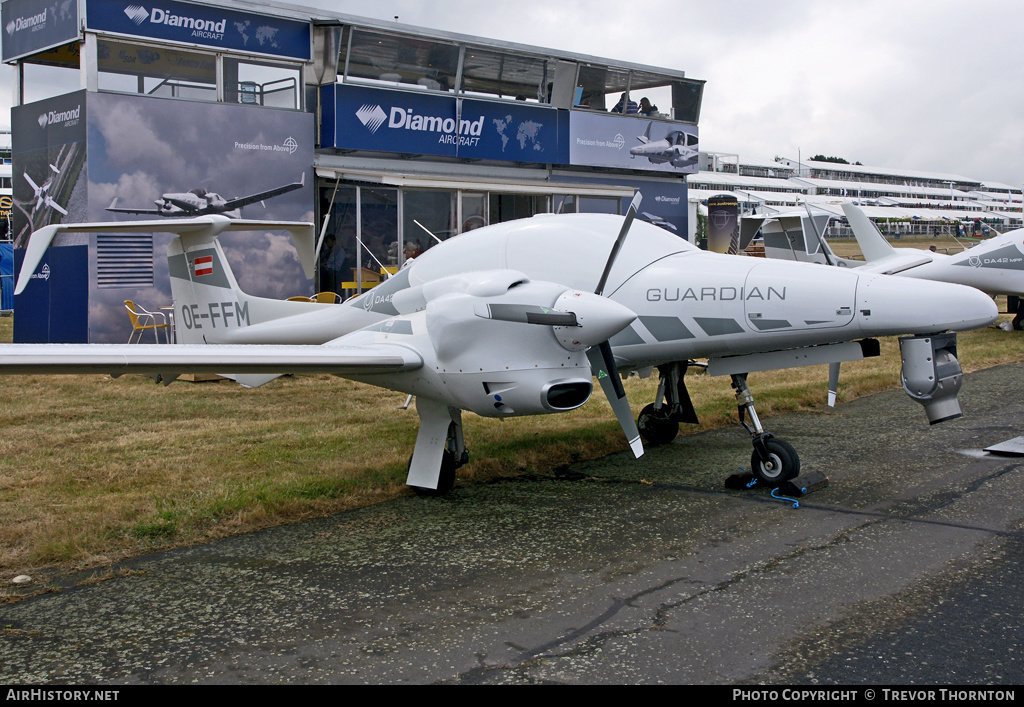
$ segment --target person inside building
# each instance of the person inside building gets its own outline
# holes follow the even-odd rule
[[[623,92],[617,104],[612,108],[610,112],[615,113],[638,114],[638,106],[636,102],[627,98],[627,94]]]
[[[639,107],[639,114],[646,116],[654,116],[658,114],[658,110],[657,106],[652,105],[650,101],[647,97],[643,97],[640,102]]]
[[[347,258],[347,251],[337,242],[334,233],[328,233],[325,238],[322,253],[328,253],[327,257],[321,259],[320,282],[320,290],[330,292],[340,292],[341,283],[345,280],[345,262]]]

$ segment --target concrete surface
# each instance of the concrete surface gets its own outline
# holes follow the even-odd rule
[[[823,472],[831,482],[793,507],[761,490],[728,491],[722,481],[750,460],[751,445],[739,427],[675,440],[637,461],[626,455],[575,465],[553,478],[522,478],[457,489],[445,498],[412,498],[124,563],[124,576],[0,607],[0,682],[7,684],[300,683],[813,683],[1018,684],[1024,681],[1021,616],[1024,579],[1024,459],[986,455],[981,449],[1024,433],[1023,364],[969,374],[960,397],[966,417],[929,428],[922,409],[901,392],[885,393],[822,411],[765,418],[766,428],[795,445],[806,473]]]

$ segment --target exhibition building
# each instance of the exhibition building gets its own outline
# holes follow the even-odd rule
[[[253,295],[283,299],[329,292],[341,299],[373,287],[437,242],[479,227],[543,213],[590,212],[622,214],[637,191],[644,195],[639,217],[695,241],[712,197],[733,198],[740,213],[770,214],[809,206],[835,216],[828,235],[847,235],[840,204],[857,201],[887,233],[929,233],[1021,227],[1021,188],[957,176],[778,157],[770,163],[747,162],[732,154],[699,151],[698,128],[704,84],[680,71],[270,2],[165,0],[159,7],[137,0],[3,0],[3,61],[17,69],[17,94],[11,120],[13,145],[0,190],[16,266],[29,234],[48,224],[156,220],[215,213],[238,219],[314,222],[318,231],[316,272],[308,278],[287,235],[270,230],[224,233],[220,239],[241,288]],[[133,333],[124,301],[154,310],[172,304],[165,250],[172,236],[158,231],[115,236],[61,234],[17,304],[16,342],[124,342]],[[9,296],[11,275],[6,275],[1,288]]]
[[[18,248],[32,231],[48,224],[157,219],[220,212],[235,218],[315,222],[322,234],[316,278],[307,279],[286,236],[268,232],[224,234],[221,239],[242,289],[256,295],[284,298],[328,290],[343,296],[371,287],[439,240],[485,225],[547,212],[622,212],[637,190],[643,190],[645,217],[684,235],[689,230],[686,176],[697,172],[698,124],[703,84],[683,72],[272,3],[229,2],[197,3],[169,0],[156,7],[129,0],[67,0],[56,5],[35,0],[5,0],[3,60],[19,69],[18,104],[12,112],[14,184],[11,234]],[[101,235],[61,236],[17,306],[32,315],[15,319],[15,341],[123,342],[130,333],[122,302],[130,299],[153,308],[171,303],[164,249],[171,236],[157,232],[110,238]]]

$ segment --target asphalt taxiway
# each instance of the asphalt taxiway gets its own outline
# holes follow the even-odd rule
[[[1019,684],[1024,682],[1024,592],[1024,458],[986,455],[983,448],[1024,434],[1024,363],[967,374],[960,398],[965,417],[929,428],[922,409],[898,390],[815,412],[766,417],[764,426],[799,450],[804,471],[827,475],[830,485],[792,504],[758,489],[728,491],[722,481],[750,461],[750,443],[739,427],[677,439],[672,445],[649,449],[641,461],[624,454],[573,466],[552,477],[515,479],[464,487],[443,498],[412,498],[126,562],[114,578],[0,607],[0,684],[330,683],[410,683]]]

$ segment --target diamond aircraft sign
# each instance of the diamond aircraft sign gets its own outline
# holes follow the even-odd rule
[[[356,115],[359,120],[373,135],[387,119],[387,115],[379,105],[364,105],[356,111]]]
[[[167,0],[161,0],[157,6],[135,0],[90,0],[85,6],[86,29],[166,41],[193,43],[220,48],[307,60],[311,57],[310,25],[300,21],[219,7]]]
[[[140,5],[131,5],[125,8],[124,12],[135,24],[140,26],[148,19],[150,23],[167,25],[173,27],[180,27],[187,30],[193,30],[192,35],[215,39],[222,38],[226,30],[227,20],[206,20],[188,16],[172,14],[166,10],[155,8],[150,12]]]

